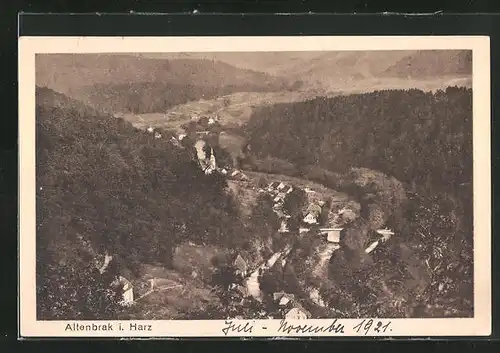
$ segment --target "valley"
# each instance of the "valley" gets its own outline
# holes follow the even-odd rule
[[[281,65],[276,58],[262,58],[262,63],[275,65],[265,72],[256,60],[252,69],[230,58],[168,58],[100,55],[84,58],[57,56],[40,59],[37,93],[37,227],[38,290],[41,298],[61,298],[39,310],[38,316],[48,319],[68,318],[181,319],[375,317],[406,317],[471,316],[471,296],[458,295],[460,288],[470,289],[471,282],[456,275],[473,271],[469,252],[471,245],[467,185],[469,174],[471,77],[462,65],[467,56],[457,52],[444,55],[394,52],[386,63],[379,60],[385,53],[325,53],[306,57],[296,56]],[[426,70],[425,63],[434,60],[452,62],[438,72]]]

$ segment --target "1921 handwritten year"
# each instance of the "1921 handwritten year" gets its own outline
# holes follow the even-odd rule
[[[357,333],[364,332],[364,335],[368,335],[369,333],[380,334],[387,333],[392,331],[391,325],[391,321],[383,322],[385,321],[375,321],[372,319],[363,319],[359,324],[353,326],[353,330]]]

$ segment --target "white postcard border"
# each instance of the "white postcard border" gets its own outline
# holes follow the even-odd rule
[[[486,336],[491,334],[491,214],[490,125],[490,52],[489,37],[483,36],[327,36],[307,37],[290,36],[284,37],[19,37],[19,211],[19,324],[21,337],[212,337],[226,336],[222,330],[226,325],[225,320],[109,321],[40,321],[36,320],[35,255],[36,225],[35,204],[35,53],[129,53],[190,52],[309,51],[463,49],[473,50],[473,142],[474,164],[473,170],[474,192],[474,318],[416,319],[373,319],[374,323],[392,321],[385,333],[371,330],[367,333],[362,329],[357,332],[352,328],[364,319],[338,319],[334,326],[340,324],[344,326],[344,332],[331,332],[313,333],[309,331],[292,334],[296,336]],[[232,320],[235,324],[247,325],[247,332],[228,332],[227,336],[251,336],[260,337],[293,336],[280,330],[280,320]],[[332,324],[333,318],[319,320],[289,321],[290,324],[326,327]],[[67,330],[68,325],[107,325],[114,330]],[[130,330],[130,324],[136,324],[145,330]]]

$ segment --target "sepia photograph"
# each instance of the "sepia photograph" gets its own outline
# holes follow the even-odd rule
[[[30,103],[20,98],[21,224],[20,277],[30,295],[21,290],[21,319],[41,325],[60,324],[44,335],[151,335],[196,336],[205,329],[207,335],[291,335],[295,334],[412,335],[412,329],[392,327],[419,318],[420,332],[474,333],[474,320],[481,319],[476,331],[490,333],[490,306],[489,43],[482,38],[449,40],[352,38],[343,41],[330,37],[330,51],[326,44],[301,48],[294,37],[272,51],[255,40],[233,47],[219,38],[211,38],[212,47],[177,37],[178,49],[160,52],[152,45],[103,45],[103,41],[56,38],[45,47],[37,37],[21,71],[20,86]],[[430,323],[441,318],[439,330]],[[58,40],[69,44],[56,50]],[[164,322],[166,331],[155,323]]]

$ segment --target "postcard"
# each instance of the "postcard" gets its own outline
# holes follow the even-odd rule
[[[490,69],[489,36],[400,36],[236,37],[19,37],[19,315],[20,337],[385,337],[488,336],[491,332],[491,270]]]

